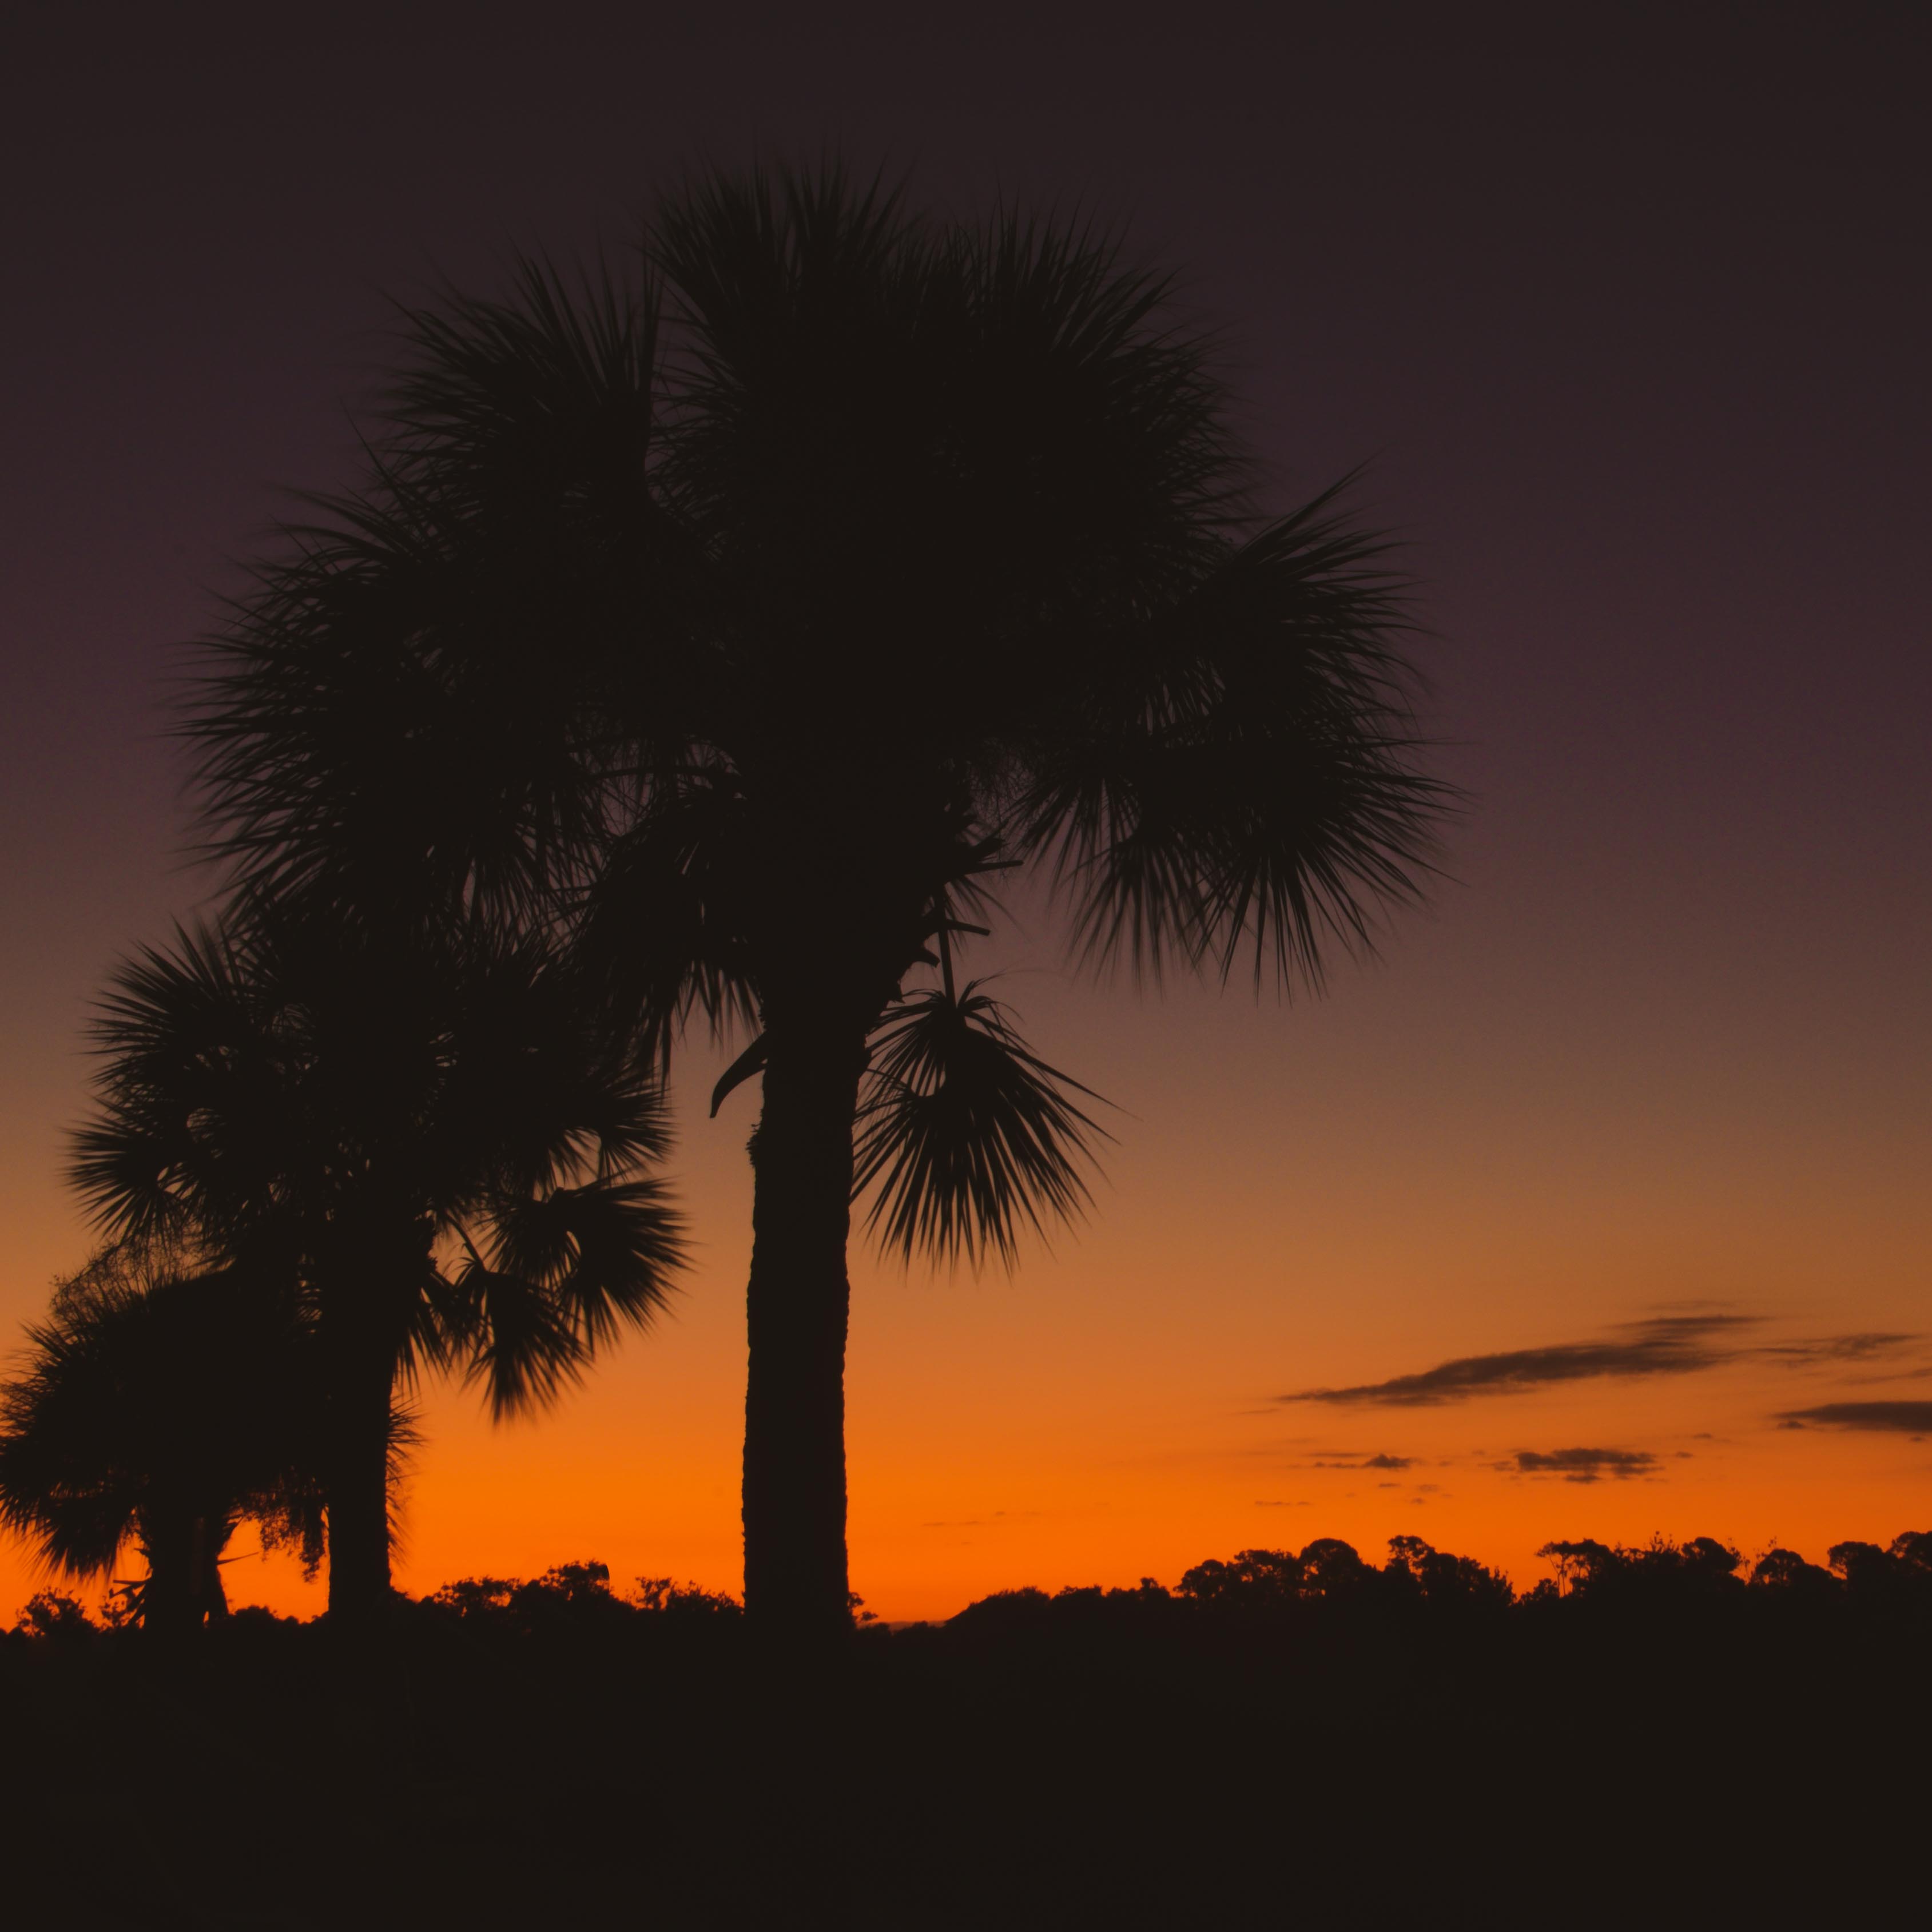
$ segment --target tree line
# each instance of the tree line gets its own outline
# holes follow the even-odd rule
[[[978,1646],[1072,1640],[1085,1647],[1111,1638],[1184,1642],[1204,1633],[1274,1637],[1422,1622],[1462,1634],[1505,1629],[1511,1619],[1664,1624],[1768,1605],[1782,1615],[1874,1616],[1932,1622],[1932,1532],[1906,1532],[1884,1546],[1849,1540],[1832,1546],[1822,1566],[1779,1546],[1747,1559],[1738,1550],[1711,1537],[1611,1546],[1592,1539],[1550,1541],[1538,1552],[1554,1573],[1520,1593],[1502,1572],[1406,1534],[1389,1538],[1386,1561],[1376,1565],[1342,1539],[1317,1538],[1300,1551],[1255,1548],[1190,1567],[1172,1589],[1148,1577],[1128,1588],[1009,1588],[976,1600],[944,1623],[894,1625],[898,1634]],[[542,1642],[596,1641],[652,1627],[727,1631],[742,1622],[744,1606],[736,1597],[662,1576],[639,1577],[629,1590],[613,1590],[608,1564],[584,1560],[560,1564],[531,1580],[484,1576],[454,1580],[415,1600],[406,1610],[424,1628]],[[46,1591],[32,1598],[14,1622],[15,1636],[74,1637],[103,1628],[72,1597]],[[140,1624],[148,1582],[135,1582],[110,1601],[105,1628]],[[887,1630],[854,1599],[859,1628],[874,1635]],[[296,1624],[259,1608],[242,1613],[254,1624]]]

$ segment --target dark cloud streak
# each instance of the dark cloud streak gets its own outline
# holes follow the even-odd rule
[[[1620,1480],[1655,1469],[1659,1459],[1651,1453],[1606,1448],[1572,1448],[1545,1452],[1518,1451],[1510,1462],[1498,1465],[1498,1468],[1522,1474],[1558,1474],[1571,1483],[1594,1483],[1606,1475]]]
[[[1873,1401],[1833,1402],[1783,1413],[1778,1419],[1784,1427],[1827,1426],[1850,1430],[1914,1435],[1932,1433],[1932,1402]]]
[[[1658,1317],[1626,1326],[1609,1340],[1456,1358],[1426,1370],[1370,1384],[1302,1390],[1277,1398],[1280,1402],[1370,1402],[1407,1406],[1434,1406],[1492,1394],[1516,1393],[1553,1384],[1606,1377],[1624,1378],[1702,1370],[1741,1352],[1724,1342],[1762,1318],[1737,1314]]]
[[[1276,1402],[1372,1403],[1397,1406],[1434,1406],[1586,1380],[1698,1372],[1742,1360],[1762,1360],[1795,1368],[1869,1360],[1918,1341],[1916,1335],[1871,1330],[1775,1342],[1748,1342],[1744,1337],[1767,1318],[1740,1313],[1700,1313],[1653,1317],[1622,1325],[1605,1339],[1453,1359],[1426,1370],[1367,1384],[1304,1390],[1276,1397]]]
[[[1806,1339],[1792,1342],[1760,1345],[1748,1352],[1766,1358],[1798,1364],[1862,1360],[1894,1350],[1920,1339],[1914,1334],[1886,1331],[1866,1331],[1838,1336]]]

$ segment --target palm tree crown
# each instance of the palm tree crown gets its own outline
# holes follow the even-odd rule
[[[639,1052],[591,1037],[579,1002],[541,942],[494,943],[475,928],[395,944],[260,907],[218,930],[182,933],[171,950],[148,950],[122,969],[97,1021],[100,1108],[76,1136],[74,1178],[106,1233],[135,1242],[185,1239],[249,1268],[286,1274],[316,1327],[336,1452],[357,1465],[364,1561],[386,1590],[388,1461],[393,1384],[427,1368],[460,1367],[483,1382],[498,1414],[550,1400],[622,1325],[645,1322],[662,1304],[682,1253],[678,1219],[646,1166],[663,1156],[668,1138],[656,1072]],[[338,1466],[328,1474],[332,1604],[351,1530],[350,1478]]]
[[[1447,793],[1421,765],[1400,582],[1330,494],[1286,518],[1261,518],[1208,345],[1172,324],[1168,290],[1090,232],[1008,213],[986,224],[928,222],[836,170],[701,180],[658,211],[632,282],[606,274],[579,291],[532,266],[506,302],[462,298],[406,317],[412,350],[363,492],[323,506],[221,634],[193,716],[215,841],[252,889],[353,906],[456,904],[484,919],[563,920],[606,1017],[664,1058],[688,1020],[758,1031],[718,1090],[762,1074],[757,1235],[783,1343],[822,1380],[843,1358],[845,1209],[855,1182],[878,1184],[874,1228],[904,1251],[1010,1256],[1018,1226],[1078,1209],[1095,1129],[1076,1086],[1032,1054],[983,988],[956,984],[955,958],[1009,869],[1043,874],[1088,964],[1318,982],[1331,950],[1366,946],[1383,910],[1416,896]],[[752,1436],[759,1434],[760,1261],[754,1255]],[[758,1458],[747,1446],[748,1566]],[[832,1408],[800,1396],[823,1435]]]
[[[58,1288],[48,1318],[28,1327],[24,1363],[0,1391],[0,1521],[32,1540],[45,1562],[76,1578],[110,1574],[130,1540],[147,1558],[148,1578],[134,1589],[142,1620],[157,1628],[195,1622],[226,1609],[217,1563],[238,1520],[253,1518],[268,1541],[296,1546],[311,1563],[320,1557],[322,1413],[314,1334],[286,1282],[255,1278],[238,1267],[197,1271],[166,1247],[110,1247]]]

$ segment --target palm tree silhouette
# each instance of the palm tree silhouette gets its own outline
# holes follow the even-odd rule
[[[1366,948],[1382,912],[1417,896],[1448,791],[1420,767],[1401,580],[1330,492],[1285,518],[1260,516],[1210,345],[1173,322],[1166,281],[1133,272],[1091,231],[1008,212],[986,224],[931,221],[836,168],[700,179],[660,207],[631,283],[606,269],[577,287],[532,264],[506,302],[460,298],[406,316],[410,348],[362,492],[322,504],[218,636],[191,715],[215,845],[251,890],[352,908],[451,904],[508,922],[565,916],[607,1014],[663,1057],[692,1023],[754,1034],[713,1096],[760,1074],[743,1487],[746,1606],[766,1628],[833,1629],[847,1616],[843,1379],[851,1202],[872,1187],[871,1228],[890,1250],[1010,1262],[1021,1232],[1079,1210],[1097,1131],[1080,1088],[1031,1053],[982,985],[956,983],[956,958],[1010,868],[1044,876],[1087,965],[1317,983],[1331,952]]]
[[[254,1519],[268,1543],[293,1545],[312,1563],[320,1557],[322,1411],[314,1335],[288,1281],[256,1278],[240,1267],[184,1273],[180,1256],[110,1248],[57,1288],[48,1318],[28,1327],[26,1361],[0,1390],[0,1521],[34,1541],[44,1562],[74,1578],[110,1575],[130,1540],[146,1558],[148,1574],[128,1592],[136,1617],[150,1630],[176,1631],[226,1614],[220,1556],[238,1520]]]
[[[395,944],[259,909],[218,930],[182,932],[171,950],[148,950],[122,968],[96,1019],[100,1109],[76,1136],[73,1178],[107,1234],[134,1241],[184,1238],[247,1262],[270,1256],[296,1279],[316,1327],[323,1406],[331,1616],[365,1628],[388,1602],[392,1408],[396,1385],[424,1370],[460,1366],[483,1384],[499,1417],[549,1402],[622,1326],[648,1321],[682,1259],[678,1218],[647,1168],[668,1143],[656,1070],[638,1052],[592,1037],[580,1002],[542,944],[490,944],[475,930]]]

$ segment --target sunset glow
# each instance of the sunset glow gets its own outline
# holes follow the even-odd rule
[[[1670,142],[1633,136],[1618,68],[1532,75],[1461,46],[1373,79],[1346,62],[1317,93],[1149,42],[1141,64],[1206,63],[1151,123],[1108,77],[1046,45],[1034,83],[1054,108],[989,123],[990,53],[950,54],[929,98],[778,32],[736,68],[694,27],[677,56],[704,85],[646,115],[632,92],[642,29],[614,60],[542,53],[590,102],[463,136],[464,186],[386,110],[362,135],[386,161],[320,185],[302,142],[256,98],[239,139],[146,161],[151,138],[49,124],[62,192],[22,218],[33,278],[8,407],[4,1028],[0,1125],[0,1328],[9,1344],[92,1245],[62,1172],[87,1096],[86,1011],[116,956],[203,906],[168,682],[278,499],[264,479],[329,488],[353,468],[338,405],[380,358],[381,286],[418,287],[433,271],[489,287],[506,233],[569,251],[628,236],[630,212],[689,155],[822,142],[910,160],[934,204],[985,205],[1004,187],[1122,213],[1134,248],[1185,268],[1190,300],[1227,333],[1271,505],[1285,507],[1372,458],[1361,500],[1412,539],[1442,769],[1468,795],[1430,904],[1313,998],[1084,976],[1039,880],[1020,884],[984,957],[1042,1055],[1107,1097],[1108,1146],[1084,1227],[974,1276],[882,1264],[856,1230],[848,1412],[852,1586],[885,1619],[943,1618],[996,1589],[1177,1578],[1202,1558],[1342,1537],[1372,1557],[1406,1533],[1537,1582],[1546,1540],[1714,1535],[1745,1552],[1888,1540],[1931,1514],[1932,803],[1923,739],[1932,700],[1923,575],[1928,305],[1919,216],[1885,127],[1826,88],[1803,115],[1746,76],[1690,110],[1659,80]],[[690,1216],[696,1258],[674,1308],[540,1419],[494,1426],[473,1388],[426,1388],[396,1582],[416,1594],[462,1576],[528,1576],[571,1559],[738,1592],[753,1084],[706,1118],[712,1083],[742,1042],[694,1044],[677,1070],[673,1180]],[[324,1592],[242,1528],[226,1575],[231,1600],[311,1614]],[[220,125],[220,72],[172,71],[170,125]],[[0,1544],[0,1621],[47,1580],[12,1540]],[[399,74],[444,75],[428,43],[397,50]],[[100,85],[133,116],[150,82],[115,74]]]

